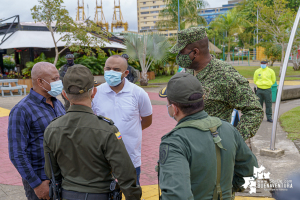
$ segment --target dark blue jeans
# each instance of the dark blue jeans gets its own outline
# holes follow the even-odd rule
[[[136,167],[138,168],[134,168],[136,169],[137,179],[137,183],[135,184],[140,185],[139,178],[140,180],[141,167]]]

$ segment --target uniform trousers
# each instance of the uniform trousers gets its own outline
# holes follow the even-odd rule
[[[266,113],[267,119],[272,119],[272,93],[271,88],[269,89],[261,89],[259,87],[256,93],[256,94],[259,98],[259,101],[262,107],[263,107],[263,103],[265,102],[266,108]]]

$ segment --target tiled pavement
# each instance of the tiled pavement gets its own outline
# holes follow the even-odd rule
[[[149,200],[158,200],[157,175],[154,169],[159,157],[159,150],[160,138],[165,134],[172,130],[172,129],[176,124],[175,120],[169,117],[166,108],[166,99],[159,98],[157,92],[148,92],[149,96],[152,101],[153,107],[153,122],[150,127],[143,131],[142,148],[141,184],[143,189],[143,195],[142,199]],[[26,199],[22,185],[20,176],[9,160],[7,138],[8,114],[10,110],[0,108],[0,176],[0,200],[12,200],[16,199],[21,200]],[[237,197],[236,200],[251,200],[246,197]]]

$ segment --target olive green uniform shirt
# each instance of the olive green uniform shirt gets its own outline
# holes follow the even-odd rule
[[[198,129],[189,127],[187,128],[181,128],[169,133],[162,137],[160,147],[160,166],[159,181],[162,194],[162,200],[211,200],[215,189],[217,173],[217,162],[215,144],[210,131],[202,131]],[[221,179],[220,183],[223,197],[224,200],[231,200],[232,188],[238,188],[244,184],[244,177],[248,177],[253,176],[254,170],[254,166],[258,167],[256,158],[246,144],[238,131],[232,125],[222,120],[217,130],[222,140],[221,143],[226,150],[221,150]],[[202,124],[210,124],[206,121],[209,117],[205,110],[181,119],[177,125],[190,120],[202,120]]]
[[[205,107],[204,109],[210,116],[214,116],[227,121],[230,123],[233,109],[241,110],[242,114],[241,119],[237,127],[236,127],[241,134],[244,140],[253,137],[256,133],[263,119],[263,111],[257,97],[249,86],[248,80],[241,75],[229,64],[217,59],[212,56],[210,63],[201,71],[195,76],[202,84],[205,94]],[[187,69],[186,72],[194,75],[194,70]]]
[[[45,131],[44,136],[45,170],[46,175],[51,179],[51,174],[49,161],[47,153],[50,153],[53,169],[56,179],[62,178],[62,188],[66,190],[88,193],[106,193],[110,192],[110,184],[112,180],[112,172],[117,179],[121,189],[127,199],[134,200],[140,199],[142,192],[140,187],[136,185],[136,172],[131,160],[127,152],[121,136],[111,120],[96,116],[93,112],[91,108],[79,105],[72,105],[66,115],[59,117],[52,121]]]

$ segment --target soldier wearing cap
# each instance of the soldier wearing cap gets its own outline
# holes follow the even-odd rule
[[[241,187],[244,183],[243,177],[248,177],[253,176],[254,170],[254,166],[257,167],[257,161],[255,156],[247,146],[238,130],[229,123],[216,117],[211,117],[204,110],[204,92],[200,83],[194,76],[186,73],[178,73],[168,81],[167,89],[160,90],[160,97],[167,98],[168,102],[167,109],[170,117],[176,120],[178,123],[172,131],[162,137],[159,152],[159,183],[162,194],[162,200],[205,199],[220,200],[218,199],[228,200],[232,198],[232,186],[234,191],[241,191]]]
[[[113,180],[112,175],[116,178],[121,189],[127,199],[138,200],[141,196],[141,188],[136,185],[136,172],[134,167],[124,145],[121,134],[111,120],[102,116],[96,116],[91,109],[92,100],[97,92],[97,88],[94,88],[94,79],[89,69],[81,65],[75,65],[68,70],[63,79],[63,85],[64,89],[63,94],[70,102],[71,106],[66,115],[53,120],[47,128],[44,134],[44,153],[47,159],[45,159],[45,173],[51,179],[51,170],[48,155],[49,152],[56,180],[62,178],[62,199],[90,200],[94,199],[101,200],[107,200],[111,191],[109,186]]]
[[[127,67],[128,65],[127,69],[129,72],[127,76],[125,77],[132,83],[136,83],[138,79],[138,77],[137,73],[133,67],[128,64],[128,62],[129,56],[126,54],[122,54],[122,57],[126,59],[127,63]]]
[[[181,67],[186,68],[186,72],[195,76],[201,83],[204,89],[205,95],[205,106],[204,110],[210,115],[223,119],[230,122],[233,109],[241,110],[242,114],[241,121],[238,123],[237,128],[245,140],[254,136],[256,133],[262,121],[263,116],[263,112],[258,99],[251,89],[247,80],[235,70],[232,66],[227,63],[217,59],[209,53],[209,42],[204,27],[194,27],[185,30],[179,31],[177,44],[169,51],[173,53],[178,53],[176,60]]]
[[[261,64],[261,68],[257,69],[254,74],[254,82],[257,86],[258,88],[256,94],[258,96],[260,104],[261,104],[262,108],[263,106],[264,101],[266,106],[266,111],[267,121],[271,123],[273,123],[272,116],[272,93],[271,88],[273,84],[274,84],[276,80],[276,76],[274,71],[268,67],[268,62],[266,61],[262,61]]]
[[[70,53],[66,53],[68,54],[64,57],[67,59],[67,64],[63,65],[59,70],[60,79],[63,81],[63,79],[66,73],[69,68],[70,67],[74,65],[74,55]],[[64,104],[65,109],[66,111],[68,110],[70,106],[70,102],[62,95],[62,97],[65,103]]]

